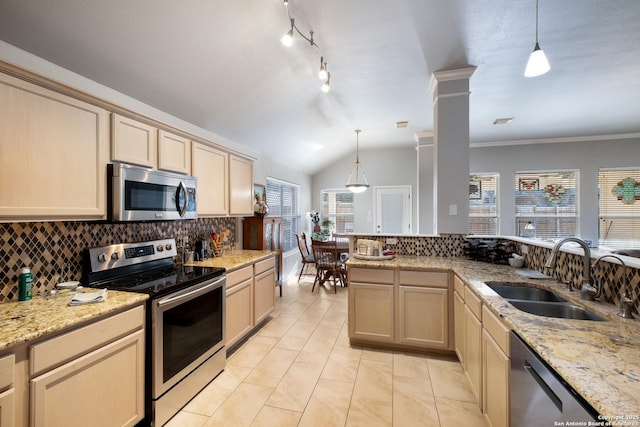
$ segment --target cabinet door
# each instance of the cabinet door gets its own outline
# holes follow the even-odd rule
[[[254,283],[254,325],[256,325],[266,318],[275,308],[275,269],[272,268],[255,276]]]
[[[166,170],[189,175],[191,172],[191,140],[159,129],[158,136],[158,169]]]
[[[412,345],[431,348],[448,348],[448,289],[411,286],[399,286],[399,342]]]
[[[157,128],[114,113],[112,117],[112,160],[139,165],[151,168],[155,168],[157,163]]]
[[[252,329],[253,325],[252,287],[252,278],[227,290],[226,295],[226,314],[225,335],[227,348],[232,346],[241,339]]]
[[[253,207],[254,203],[253,194],[253,162],[249,160],[233,155],[229,155],[229,177],[230,215],[253,215]]]
[[[353,339],[362,339],[372,341],[393,342],[394,338],[394,288],[393,284],[370,284],[353,282],[353,275],[349,287],[349,336]],[[373,270],[378,272],[385,270]]]
[[[465,338],[465,314],[464,301],[459,293],[456,291],[454,294],[454,333],[455,351],[462,366],[463,370],[466,370],[464,354],[465,352],[464,348]]]
[[[108,159],[109,113],[105,110],[12,77],[0,73],[0,219],[102,219],[106,217],[106,166]]]
[[[0,427],[10,427],[14,426],[14,415],[15,395],[15,391],[13,388],[0,393]]]
[[[228,186],[227,175],[228,153],[219,150],[207,145],[193,141],[192,146],[192,175],[198,178],[197,209],[199,215],[227,215],[229,210],[228,207]]]
[[[57,426],[63,427],[70,426],[133,426],[144,418],[144,331],[140,330],[35,378],[31,379],[31,425],[40,427]]]
[[[482,407],[485,417],[491,427],[508,427],[510,423],[509,404],[509,381],[510,359],[486,330],[483,333],[483,393],[484,399]]]
[[[482,380],[482,323],[473,313],[469,306],[465,306],[465,341],[464,346],[465,352],[464,356],[465,364],[465,372],[471,386],[473,392],[477,399],[478,405],[482,408],[482,396],[481,392]]]

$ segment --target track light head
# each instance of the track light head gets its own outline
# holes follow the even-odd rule
[[[318,74],[319,79],[322,80],[326,80],[328,76],[328,72],[326,66],[326,62],[323,62],[323,57],[321,57],[320,60],[320,68]]]
[[[321,90],[326,93],[328,93],[330,90],[330,73],[327,73],[327,79],[323,84],[321,87]]]
[[[292,45],[293,41],[294,20],[295,19],[291,18],[291,27],[289,31],[283,36],[281,40],[282,44],[288,47]]]

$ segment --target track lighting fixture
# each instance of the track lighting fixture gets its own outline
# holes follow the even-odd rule
[[[295,21],[288,8],[289,4],[289,0],[284,0],[284,5],[291,24],[289,31],[282,37],[281,42],[288,47],[293,44],[294,31],[305,40],[320,53],[320,47],[314,42],[313,31],[310,31],[308,36],[303,33],[295,23]],[[324,56],[320,56],[320,68],[318,74],[318,78],[323,82],[321,89],[324,93],[329,92],[330,88],[330,74],[327,68],[327,63],[324,59]]]
[[[550,66],[548,61],[543,51],[540,47],[538,41],[538,0],[536,0],[536,41],[534,49],[530,56],[528,61],[526,67],[524,74],[525,77],[535,77],[544,74],[550,70]]]
[[[359,129],[353,130],[356,134],[356,160],[353,167],[351,174],[345,187],[354,193],[361,193],[367,190],[369,186],[364,173],[364,170],[360,164],[359,159],[359,133],[362,131]]]

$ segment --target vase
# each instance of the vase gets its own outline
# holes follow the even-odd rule
[[[316,233],[321,231],[321,227],[318,225],[314,225],[313,229],[313,233],[314,232]]]

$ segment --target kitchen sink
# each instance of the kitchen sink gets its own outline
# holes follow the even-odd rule
[[[533,301],[566,302],[568,301],[550,291],[516,283],[502,282],[487,282],[488,286],[505,299],[511,299]]]
[[[528,284],[516,282],[487,282],[486,284],[499,295],[504,298],[515,307],[522,311],[532,314],[547,317],[584,320],[599,321],[605,321],[605,319],[591,312],[573,304],[563,298],[548,290],[533,287]]]
[[[569,303],[560,303],[535,301],[513,300],[508,300],[514,307],[531,314],[547,317],[597,321],[605,321],[605,319],[593,313],[582,308]]]

